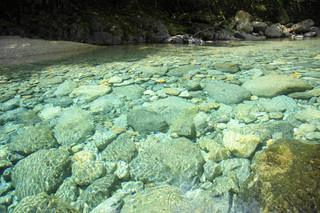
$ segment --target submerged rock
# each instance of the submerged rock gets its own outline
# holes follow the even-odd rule
[[[69,95],[72,99],[73,98],[77,97],[79,100],[87,103],[95,99],[100,96],[102,96],[111,92],[111,88],[109,86],[99,85],[84,85],[86,86],[81,86],[73,90],[71,94]]]
[[[241,193],[244,198],[249,199],[253,197],[257,198],[263,204],[265,212],[317,212],[320,208],[320,198],[319,183],[320,170],[319,172],[320,160],[319,156],[320,150],[320,144],[308,144],[289,139],[279,139],[269,147],[263,151],[257,152],[253,159],[251,167],[253,171],[248,181],[244,186]]]
[[[47,126],[43,125],[38,125],[40,126],[26,126],[18,130],[17,135],[15,135],[12,139],[11,143],[9,143],[9,149],[23,155],[27,155],[32,153],[40,149],[47,148],[53,148],[58,146],[58,145],[53,135],[53,133]]]
[[[208,92],[209,96],[219,103],[231,104],[240,103],[245,100],[250,98],[251,94],[251,92],[245,88],[237,85],[221,82],[209,82],[206,86],[204,90]]]
[[[184,189],[190,189],[199,179],[202,172],[202,167],[204,163],[199,147],[197,146],[191,141],[185,138],[179,138],[174,140],[162,134],[157,135],[152,135],[148,137],[146,142],[148,145],[142,149],[140,151],[137,157],[129,163],[131,178],[135,180],[139,180],[145,183],[170,183],[178,186]]]
[[[135,108],[131,111],[128,113],[127,118],[128,125],[131,126],[137,131],[141,133],[147,133],[160,131],[165,133],[168,128],[168,125],[163,116],[156,112],[148,110],[148,109],[141,107],[143,108]]]
[[[79,212],[68,203],[62,199],[56,196],[52,195],[48,195],[47,193],[43,192],[36,195],[29,196],[25,198],[14,208],[13,212],[37,212],[42,211],[40,212],[60,213],[62,212],[67,213],[77,213]]]
[[[294,92],[302,92],[309,89],[313,89],[311,88],[313,87],[303,80],[294,77],[282,75],[267,75],[250,80],[245,83],[241,86],[249,90],[254,95],[261,97],[274,97],[279,95],[286,94]]]
[[[71,107],[64,109],[61,115],[58,119],[57,125],[55,127],[53,131],[55,137],[60,145],[66,146],[70,146],[78,143],[82,143],[88,137],[92,135],[94,128],[93,120],[89,115],[89,113],[77,107]]]
[[[12,171],[12,176],[11,174],[12,181],[16,189],[16,195],[19,200],[31,195],[35,195],[41,192],[45,192],[49,194],[54,192],[68,175],[70,175],[70,160],[68,152],[60,149],[52,149],[48,150],[40,150],[19,161],[15,166]]]

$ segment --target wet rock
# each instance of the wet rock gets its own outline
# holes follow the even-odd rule
[[[96,159],[96,155],[91,151],[81,151],[76,153],[73,157],[74,162],[73,162],[71,167],[72,169],[72,176],[74,180],[75,183],[81,186],[82,185],[89,185],[95,180],[101,177],[102,175],[105,171],[104,164],[103,162]]]
[[[35,195],[41,192],[45,192],[49,194],[53,193],[67,176],[70,175],[70,160],[68,152],[60,149],[51,149],[49,150],[40,150],[19,161],[15,166],[12,171],[12,181],[15,187],[16,191],[16,195],[19,200],[31,195]]]
[[[282,29],[279,27],[275,25],[270,25],[272,26],[267,27],[265,31],[265,35],[269,38],[280,38],[282,35]]]
[[[43,125],[38,125],[40,126],[26,126],[18,130],[17,135],[13,136],[11,143],[9,143],[9,149],[12,151],[17,152],[20,154],[24,155],[28,155],[38,150],[46,148],[53,148],[58,146],[58,145],[53,135],[53,133],[47,126]]]
[[[79,200],[83,208],[84,206],[88,206],[87,208],[91,210],[103,201],[110,197],[112,191],[112,187],[114,187],[116,183],[116,179],[115,175],[106,175],[106,176],[96,180],[84,190],[82,194],[78,197],[78,202]]]
[[[108,78],[108,83],[112,84],[116,83],[120,83],[124,80],[119,76],[115,76],[111,77],[109,80]]]
[[[201,66],[199,65],[187,65],[183,66],[180,66],[169,70],[167,74],[168,76],[172,76],[181,77],[188,74],[190,75],[194,75],[198,72],[200,71]]]
[[[193,37],[188,35],[175,35],[177,36],[172,36],[165,39],[164,42],[164,43],[179,44],[196,44],[200,45],[206,43],[203,40],[196,38]]]
[[[320,111],[316,109],[314,109],[310,108],[312,109],[307,109],[299,111],[295,114],[296,119],[302,122],[306,122],[311,123],[316,122],[316,123],[320,121]]]
[[[117,138],[117,134],[116,133],[105,128],[98,128],[95,132],[95,133],[92,138],[93,139],[92,141],[99,150],[101,150],[105,149],[107,145],[115,139]]]
[[[234,114],[236,118],[243,122],[247,124],[250,123],[254,122],[257,118],[258,109],[257,106],[256,106],[252,104],[239,104],[235,107],[234,112]]]
[[[234,35],[234,37],[245,40],[256,41],[262,40],[260,39],[262,38],[251,34],[250,34],[243,32],[236,32]]]
[[[77,107],[71,107],[64,109],[61,115],[58,119],[57,124],[53,130],[55,138],[60,145],[67,146],[71,146],[75,144],[84,142],[87,137],[91,136],[94,129],[94,125],[92,119],[89,114],[89,113]]]
[[[49,78],[41,79],[39,82],[38,86],[41,87],[50,87],[50,86],[62,83],[64,81],[62,77],[52,77],[54,78]]]
[[[313,97],[314,97],[311,93],[305,92],[295,92],[288,95],[288,96],[295,99],[303,99],[307,100]]]
[[[236,30],[237,30],[241,32],[248,33],[252,33],[254,29],[251,23],[249,22],[239,22],[236,26]]]
[[[283,112],[287,110],[292,111],[299,109],[298,108],[298,104],[290,97],[282,95],[269,99],[267,99],[263,98],[259,99],[259,103],[263,108],[266,112]]]
[[[149,77],[151,77],[155,75],[163,76],[167,73],[168,69],[168,67],[141,67],[137,69],[138,71],[142,72],[143,75]]]
[[[238,64],[234,64],[216,63],[218,64],[214,64],[214,68],[219,71],[223,72],[232,73],[236,73],[240,70]]]
[[[244,88],[237,85],[221,82],[210,82],[205,86],[205,91],[208,92],[209,96],[217,102],[222,103],[229,104],[233,104],[242,102],[244,100],[249,99],[251,95],[250,91]]]
[[[208,153],[206,153],[203,155],[206,162],[207,161],[219,162],[222,160],[226,159],[231,158],[231,154],[229,150],[220,144],[211,139],[202,137],[197,142],[202,150],[203,150]]]
[[[53,94],[58,97],[60,97],[68,95],[75,89],[77,88],[78,84],[76,82],[69,80],[66,81],[59,85]]]
[[[215,178],[222,175],[223,173],[222,169],[220,164],[217,163],[212,160],[208,160],[204,165],[204,174],[206,178],[206,180],[208,180],[212,182]]]
[[[169,124],[171,131],[183,136],[192,137],[195,135],[195,128],[193,122],[193,117],[198,113],[198,107],[190,102],[189,102],[182,98],[172,96],[170,97],[153,102],[144,106],[161,115],[165,120],[167,124]]]
[[[247,12],[242,10],[241,10],[237,11],[237,12],[235,16],[235,20],[237,23],[242,22],[251,22],[253,20],[253,16]]]
[[[310,31],[312,26],[314,26],[314,24],[315,24],[313,20],[309,19],[307,19],[293,25],[290,29],[292,31],[296,33],[306,33]]]
[[[110,112],[112,109],[117,108],[121,108],[124,104],[123,100],[122,100],[118,97],[114,95],[109,95],[105,96],[102,96],[91,102],[86,105],[85,104],[85,108],[89,108],[91,112],[96,113],[101,113],[105,114]]]
[[[2,103],[0,103],[0,110],[3,111],[8,111],[13,109],[19,107],[20,103],[20,99],[18,99],[12,98],[14,99],[10,99]]]
[[[128,125],[133,127],[136,131],[143,133],[157,132],[158,131],[162,132],[166,132],[168,128],[168,125],[163,116],[156,112],[148,110],[147,108],[142,107],[136,107],[127,114],[127,117]]]
[[[79,190],[77,184],[73,181],[72,177],[69,177],[68,179],[67,177],[59,187],[54,195],[65,201],[68,203],[70,203],[76,200],[79,195]]]
[[[238,180],[237,185],[239,188],[243,186],[244,183],[250,175],[251,172],[250,167],[250,162],[248,159],[240,158],[229,158],[231,159],[227,159],[223,160],[219,163],[223,172],[222,176],[235,176]]]
[[[117,193],[116,191],[111,197],[107,199],[102,202],[91,211],[89,212],[92,213],[100,213],[104,212],[109,213],[117,212],[121,212],[121,209],[124,203],[123,204],[123,199],[126,195],[126,194],[121,192]]]
[[[25,198],[21,201],[18,204],[13,210],[13,212],[38,212],[39,210],[43,212],[48,212],[57,213],[61,212],[70,213],[77,213],[79,212],[68,203],[61,199],[56,196],[50,195],[44,192],[43,192],[36,195],[29,196]]]
[[[52,105],[46,105],[43,110],[40,111],[38,115],[39,115],[39,116],[43,121],[47,121],[48,122],[53,119],[59,116],[61,112],[62,111],[60,106],[55,107]]]
[[[264,22],[254,21],[253,20],[252,24],[255,32],[261,32],[259,31],[264,32],[267,28],[268,27],[267,23]]]
[[[150,135],[145,143],[147,143],[143,150],[140,151],[137,157],[132,160],[129,165],[131,177],[134,180],[139,180],[145,183],[155,183],[164,182],[173,184],[185,189],[190,189],[199,179],[202,172],[202,167],[204,163],[199,147],[197,146],[191,141],[185,138],[179,138],[174,140],[169,137],[162,134]]]
[[[260,142],[260,140],[256,135],[244,134],[240,132],[242,131],[232,130],[226,130],[224,133],[223,141],[223,145],[230,150],[230,152],[236,156],[242,158],[247,158],[251,156],[257,147]]]
[[[241,86],[249,90],[254,95],[256,95],[260,97],[274,97],[282,94],[286,94],[294,92],[302,92],[308,89],[313,89],[311,88],[313,87],[303,80],[294,77],[282,75],[267,75],[250,80],[245,83]]]
[[[137,85],[129,85],[127,86],[122,86],[113,88],[113,92],[119,97],[122,97],[127,99],[128,100],[133,100],[138,99],[142,97],[143,93],[145,90],[141,87]]]
[[[109,162],[117,162],[121,160],[127,163],[129,163],[132,159],[137,153],[136,147],[134,143],[133,135],[129,133],[125,133],[121,134],[104,149],[101,154],[102,159]]]
[[[187,213],[196,212],[195,206],[188,200],[187,200],[182,191],[178,188],[173,186],[167,185],[160,185],[148,188],[131,196],[125,197],[125,203],[122,209],[122,212],[132,213],[135,212],[145,212],[146,210],[149,212],[185,212]]]
[[[72,98],[78,98],[79,100],[84,102],[87,103],[96,99],[97,97],[105,95],[111,92],[111,88],[109,86],[99,85],[101,86],[93,85],[87,85],[85,86],[81,86],[73,90],[71,94],[69,96]]]
[[[264,211],[275,211],[279,212],[288,211],[293,211],[315,212],[320,208],[319,204],[320,196],[317,186],[319,185],[319,171],[320,161],[319,156],[320,148],[320,144],[308,144],[289,139],[279,139],[269,147],[263,151],[257,152],[253,159],[251,169],[252,167],[253,172],[247,182],[244,186],[241,193],[243,197],[250,198],[255,197],[264,207]]]

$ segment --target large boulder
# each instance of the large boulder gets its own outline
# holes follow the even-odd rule
[[[314,24],[315,24],[313,20],[309,19],[302,21],[293,25],[290,29],[292,31],[296,33],[305,33],[310,31],[312,26],[314,26]]]
[[[280,139],[267,148],[257,153],[253,158],[251,167],[253,172],[241,191],[242,196],[247,199],[253,198],[257,199],[264,207],[264,212],[317,212],[320,208],[320,195],[319,186],[320,182],[319,178],[320,174],[320,159],[319,155],[320,151],[320,144],[308,144],[289,139]]]
[[[16,190],[16,195],[19,200],[23,199],[27,196],[35,195],[39,193],[44,192],[50,194],[57,190],[59,186],[66,177],[70,175],[70,162],[69,154],[67,151],[60,149],[51,149],[49,150],[40,150],[19,161],[15,166],[12,171],[11,178]]]
[[[282,29],[279,27],[275,25],[270,25],[272,26],[267,27],[265,31],[265,35],[269,38],[280,38],[282,35]]]
[[[286,94],[294,92],[302,92],[308,89],[313,89],[311,88],[313,87],[303,80],[294,77],[282,75],[267,75],[250,80],[245,83],[241,86],[249,90],[254,95],[261,97],[269,97],[269,98],[284,94]]]

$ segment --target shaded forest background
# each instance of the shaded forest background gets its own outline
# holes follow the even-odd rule
[[[0,4],[1,11],[0,18],[10,21],[19,21],[19,17],[24,14],[35,15],[40,11],[45,11],[49,13],[55,10],[61,10],[68,13],[72,10],[85,12],[88,10],[104,11],[110,13],[136,13],[138,12],[151,15],[165,15],[169,18],[177,20],[182,19],[192,13],[201,12],[215,16],[221,19],[227,19],[234,16],[238,10],[244,10],[253,15],[269,21],[276,22],[276,18],[280,11],[285,11],[289,16],[292,22],[297,22],[309,18],[313,19],[318,26],[320,15],[319,11],[320,7],[320,0],[230,0],[107,0],[44,0],[2,0]]]
[[[94,15],[100,17],[107,17],[110,23],[113,19],[131,23],[131,28],[136,26],[129,21],[137,17],[151,17],[154,19],[161,20],[170,29],[170,25],[174,25],[174,27],[179,29],[177,33],[188,33],[188,28],[194,24],[192,23],[205,21],[208,26],[218,27],[230,23],[238,10],[243,10],[248,12],[253,15],[256,19],[276,23],[280,20],[279,16],[287,16],[290,23],[295,23],[307,19],[312,19],[316,26],[320,26],[320,0],[107,0],[109,1],[101,0],[2,0],[0,3],[0,27],[3,29],[12,24],[23,27],[33,34],[37,34],[41,37],[54,39],[54,37],[46,36],[41,36],[41,34],[52,35],[49,33],[39,33],[39,26],[42,24],[46,28],[53,23],[69,23],[64,28],[71,28],[71,23],[77,22],[88,28],[93,28],[87,23],[91,23],[87,17]],[[51,16],[56,22],[48,22]],[[57,30],[58,26],[53,28]]]

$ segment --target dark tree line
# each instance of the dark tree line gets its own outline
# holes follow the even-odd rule
[[[177,16],[184,14],[200,11],[225,18],[233,17],[237,11],[241,9],[247,11],[252,14],[271,21],[280,10],[286,11],[289,15],[291,17],[298,19],[309,18],[313,18],[316,23],[320,24],[320,15],[319,11],[320,5],[320,0],[107,0],[109,1],[103,0],[2,0],[0,3],[0,18],[12,21],[17,17],[23,13],[34,13],[38,11],[43,11],[50,12],[55,10],[59,10],[63,12],[70,12],[70,10],[78,10],[83,11],[88,9],[95,10],[117,12],[124,11],[128,13],[131,10],[139,11],[150,14],[158,12]]]

